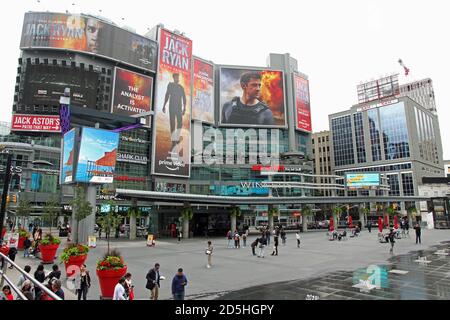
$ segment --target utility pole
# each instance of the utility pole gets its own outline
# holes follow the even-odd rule
[[[1,234],[3,230],[6,208],[7,197],[9,192],[9,185],[11,176],[12,154],[13,153],[9,152],[2,151],[2,153],[7,153],[7,162],[5,172],[5,174],[3,190],[1,201],[0,216],[0,244],[3,243],[3,238]],[[2,145],[0,150],[4,149],[4,145],[3,147]]]

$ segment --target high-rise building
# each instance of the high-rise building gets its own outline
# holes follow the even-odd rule
[[[0,122],[0,136],[8,135],[10,133],[11,129],[11,124],[8,122]]]
[[[320,131],[322,132],[312,133],[312,149],[314,174],[317,175],[316,179],[321,183],[332,183],[331,179],[326,177],[318,177],[321,175],[332,175],[331,160],[330,137],[330,131]],[[316,191],[316,194],[326,196],[332,196],[331,190],[323,190],[319,191]]]
[[[432,80],[429,78],[421,80],[401,85],[400,86],[400,91],[399,96],[407,96],[421,105],[426,109],[436,114],[436,108],[435,97]]]

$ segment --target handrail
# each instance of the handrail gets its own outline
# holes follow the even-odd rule
[[[5,261],[5,266],[7,265],[6,261],[9,263],[16,269],[26,278],[31,281],[34,285],[38,287],[45,292],[52,298],[55,300],[62,300],[62,299],[44,285],[35,279],[31,276],[24,270],[21,268],[6,256],[2,253],[0,251],[0,258],[3,258]],[[2,275],[2,279],[6,279],[4,271],[0,274]]]
[[[28,300],[24,294],[23,294],[19,288],[15,286],[9,278],[5,275],[3,270],[0,270],[0,274],[2,278],[2,280],[5,280],[8,284],[16,293],[22,300]]]

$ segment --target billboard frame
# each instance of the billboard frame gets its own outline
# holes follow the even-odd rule
[[[312,116],[311,108],[310,89],[310,85],[309,79],[307,79],[297,72],[292,72],[292,86],[294,93],[294,109],[295,117],[294,115],[295,125],[295,130],[298,131],[310,134],[312,134],[313,130],[312,129],[312,119],[311,114]],[[298,117],[297,106],[296,85],[295,76],[297,76],[304,79],[304,80],[308,81],[308,86],[309,106],[310,119],[311,127],[311,131],[306,130],[304,129],[298,128]]]
[[[158,176],[156,177],[166,176],[183,179],[189,179],[191,172],[191,159],[192,155],[191,148],[191,141],[192,133],[189,129],[188,150],[189,155],[188,170],[188,176],[181,175],[167,174],[156,173],[155,170],[156,162],[155,156],[156,158],[156,122],[157,114],[155,109],[156,107],[156,101],[154,101],[153,106],[153,110],[154,114],[152,117],[152,136],[151,159],[151,175]],[[156,41],[158,45],[157,56],[157,70],[156,74],[160,73],[159,72],[160,64],[160,59],[159,55],[160,49],[159,43],[161,36],[161,30],[174,34],[174,32],[162,27],[158,24],[156,33],[157,35],[157,39]],[[189,125],[192,130],[192,86],[193,64],[193,55],[192,53],[190,61],[191,65],[191,70],[190,74],[191,78],[191,83],[190,87],[191,91],[190,98],[190,106],[191,110],[189,117]],[[155,90],[154,99],[156,99],[156,94],[158,83],[158,76],[155,76],[155,80],[154,84]],[[193,43],[191,39],[180,35],[176,35],[189,40]]]
[[[216,115],[215,114],[216,110],[215,106],[216,100],[216,96],[215,91],[216,93],[216,73],[217,65],[213,62],[196,56],[192,55],[192,73],[191,78],[192,82],[191,85],[191,118],[191,122],[193,121],[197,121],[203,124],[204,123],[206,124],[215,126],[217,123]],[[212,65],[213,69],[212,75],[213,81],[213,89],[212,93],[213,99],[213,115],[214,119],[213,122],[206,121],[193,118],[193,108],[192,104],[193,104],[194,82],[194,66],[195,60],[198,60],[204,63]]]
[[[287,112],[286,90],[286,76],[284,71],[280,69],[272,69],[268,67],[237,66],[233,65],[217,65],[216,68],[218,71],[218,75],[217,80],[219,84],[217,89],[219,101],[219,113],[217,125],[219,127],[236,128],[275,129],[288,129],[287,117],[286,110]],[[222,109],[223,105],[221,95],[221,73],[222,69],[237,69],[253,71],[274,71],[282,73],[283,93],[284,107],[284,125],[264,125],[242,124],[222,124]]]
[[[62,134],[61,141],[62,148],[60,156],[60,171],[59,184],[62,185],[69,185],[78,183],[75,180],[75,175],[77,170],[78,162],[79,149],[80,139],[80,129],[79,127],[75,127],[68,131],[64,134]],[[64,159],[64,136],[72,131],[74,131],[73,161],[72,174],[72,181],[70,182],[62,182],[62,177],[63,169],[64,163],[63,165]]]
[[[115,66],[114,69],[114,74],[112,92],[112,97],[111,104],[110,113],[115,114],[122,116],[134,117],[139,115],[140,114],[132,115],[127,115],[115,113],[113,112],[115,97],[116,81],[117,69],[120,69],[129,72],[137,74],[140,76],[146,77],[151,79],[151,83],[150,102],[150,110],[148,111],[153,111],[154,104],[153,101],[155,82],[156,80],[151,76],[141,74],[130,70]]]

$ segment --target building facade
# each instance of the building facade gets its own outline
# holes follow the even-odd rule
[[[438,120],[436,115],[408,97],[390,98],[372,101],[368,103],[355,105],[350,110],[329,115],[330,131],[332,155],[331,160],[335,175],[343,176],[347,173],[376,172],[381,174],[388,178],[390,196],[411,196],[419,194],[418,186],[422,184],[422,178],[426,176],[443,176],[443,170],[442,147]],[[348,196],[354,196],[366,194],[369,190],[348,191]],[[402,203],[399,208],[403,211],[414,204],[408,203]],[[419,208],[418,203],[414,207]]]
[[[314,175],[332,175],[333,173],[331,167],[331,159],[330,138],[330,131],[321,131],[323,132],[313,133],[312,136],[312,152],[314,164]],[[325,196],[331,196],[332,194],[331,190],[324,190],[315,193],[318,195]],[[319,178],[321,183],[331,183],[330,178],[321,177]]]
[[[399,96],[405,96],[409,97],[421,105],[426,109],[430,111],[434,114],[436,114],[436,108],[435,97],[432,80],[429,78],[409,83],[400,86],[400,90]]]

